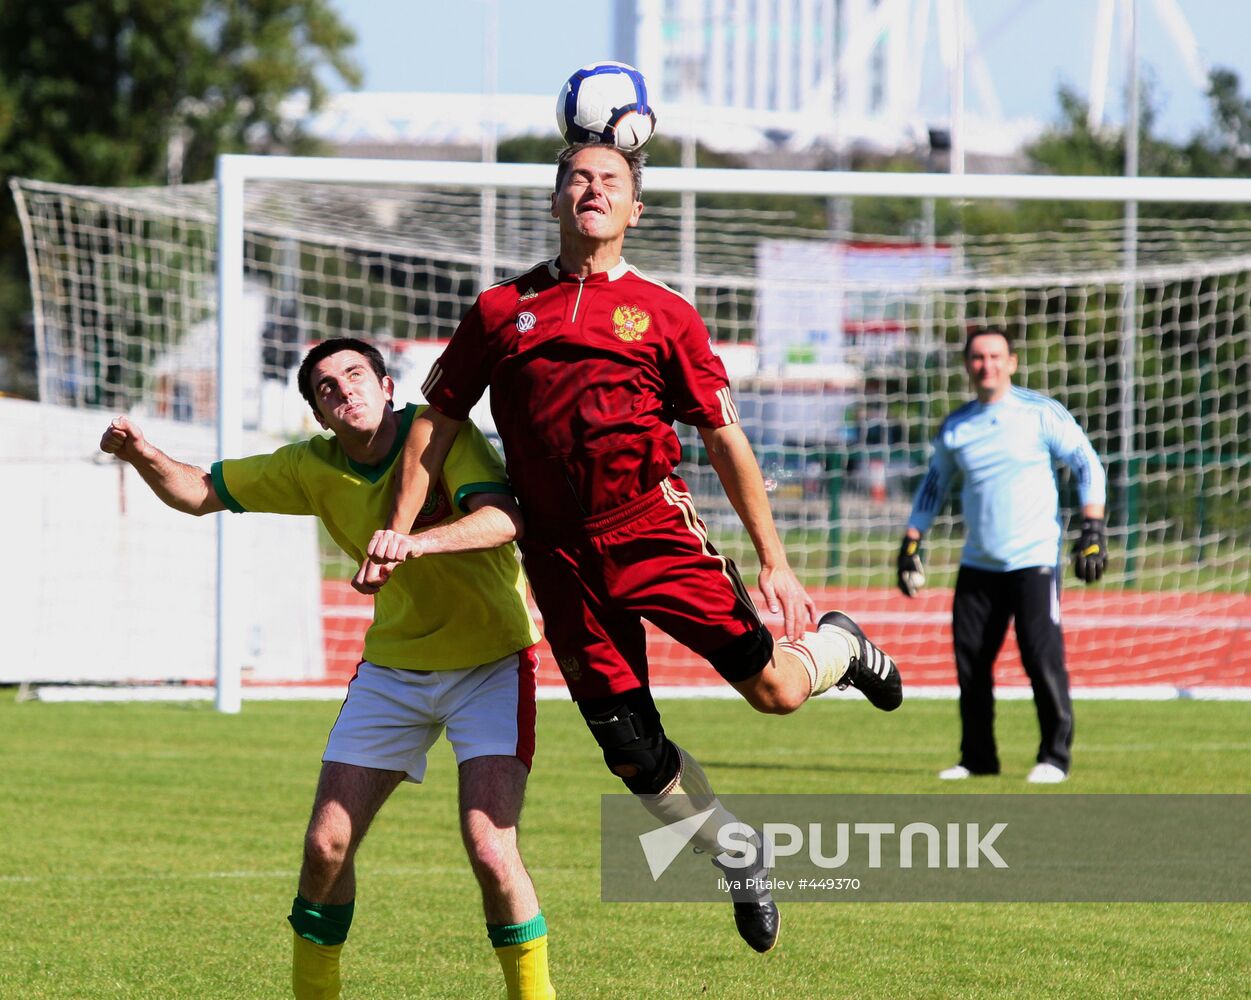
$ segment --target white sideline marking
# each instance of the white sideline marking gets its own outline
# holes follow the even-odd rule
[[[188,702],[213,700],[213,687],[153,686],[134,686],[52,685],[43,687],[32,686],[30,697],[39,701],[53,703],[84,702]],[[1105,687],[1077,686],[1070,691],[1073,700],[1158,701],[1181,699],[1209,701],[1251,701],[1251,687],[1206,687],[1180,688],[1169,685],[1126,685]],[[289,700],[342,701],[347,684],[313,686],[244,687],[244,700],[260,701]],[[727,684],[706,685],[652,685],[653,695],[662,699],[737,700],[741,696]],[[955,685],[909,686],[904,682],[905,700],[953,700],[959,695]],[[996,700],[1011,701],[1032,699],[1032,691],[1028,685],[997,686],[995,693]],[[544,684],[537,687],[537,700],[569,700],[568,690],[560,685]],[[844,691],[833,689],[818,697],[825,699],[856,701],[864,700],[858,691],[850,688]]]
[[[374,616],[374,610],[372,606],[356,605],[345,605],[341,606],[323,605],[321,612],[323,619],[327,617],[351,619],[358,619],[372,621]]]
[[[1251,630],[1251,619],[1233,616],[1207,615],[1189,615],[1184,611],[1164,613],[1116,614],[1089,611],[1084,613],[1067,612],[1063,615],[1065,628],[1096,628],[1105,629],[1110,627],[1163,628],[1186,630],[1205,630],[1234,631]],[[903,625],[927,624],[949,626],[951,621],[950,611],[912,613],[887,611],[865,611],[856,613],[856,622],[872,625],[890,624]]]
[[[193,687],[176,685],[149,686],[139,685],[100,686],[96,685],[43,686],[32,688],[32,697],[36,700],[46,702],[185,702],[214,700],[216,690],[210,685]],[[249,700],[343,700],[346,689],[346,683],[340,685],[304,686],[287,686],[244,688],[244,697]]]

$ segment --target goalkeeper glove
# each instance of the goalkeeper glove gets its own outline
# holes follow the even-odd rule
[[[1081,534],[1073,549],[1074,567],[1077,577],[1088,584],[1099,580],[1104,572],[1107,560],[1107,552],[1104,520],[1097,518],[1086,518],[1083,522]]]
[[[920,553],[922,540],[905,535],[902,541],[897,560],[897,577],[899,589],[905,596],[913,597],[925,586],[926,578]]]

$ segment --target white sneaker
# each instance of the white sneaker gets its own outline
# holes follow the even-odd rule
[[[1030,771],[1026,779],[1028,783],[1037,783],[1048,784],[1064,782],[1068,777],[1067,773],[1055,765],[1048,763],[1038,763]]]
[[[963,780],[971,777],[972,772],[962,765],[958,764],[937,773],[940,780]]]

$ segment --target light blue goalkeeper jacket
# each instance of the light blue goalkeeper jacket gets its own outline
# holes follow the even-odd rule
[[[967,535],[960,564],[989,571],[1006,572],[1024,568],[1057,565],[1061,557],[1061,523],[1055,463],[1064,463],[1076,477],[1082,505],[1106,503],[1106,475],[1097,455],[1084,432],[1063,405],[1040,393],[1014,386],[1003,400],[987,404],[974,400],[954,411],[945,419],[935,440],[929,470],[915,497],[909,525],[924,535],[941,509],[957,471],[963,474],[962,503]]]

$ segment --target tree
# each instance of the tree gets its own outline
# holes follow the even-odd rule
[[[1196,171],[1205,176],[1219,176],[1246,177],[1251,169],[1251,101],[1242,96],[1239,76],[1231,70],[1217,67],[1210,74],[1207,94],[1211,111],[1211,121],[1207,129],[1196,134],[1187,147],[1187,153]]]
[[[55,3],[0,0],[0,176],[26,176],[52,181],[111,186],[165,182],[173,165],[176,178],[191,181],[210,178],[217,153],[247,150],[313,151],[313,144],[283,107],[288,98],[303,98],[314,111],[326,98],[326,79],[335,76],[355,86],[361,75],[347,54],[356,38],[334,13],[329,0],[65,0]],[[0,197],[0,344],[12,340],[20,314],[29,308],[20,232],[8,189]]]

